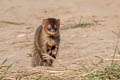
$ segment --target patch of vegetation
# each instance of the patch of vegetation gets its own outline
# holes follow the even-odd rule
[[[55,76],[50,76],[52,75],[45,77],[44,75],[40,75],[37,79],[34,80],[65,80],[65,79]]]
[[[80,24],[75,24],[70,27],[71,28],[83,28],[87,26],[90,26],[92,24],[88,23],[78,23]]]
[[[0,71],[7,71],[11,68],[13,64],[7,65],[6,63],[8,59],[5,59],[0,66]]]
[[[99,69],[101,70],[94,71],[82,77],[82,80],[120,80],[120,65],[116,63],[118,62],[115,62],[115,57],[117,53],[118,55],[120,50],[119,47],[120,34],[120,30],[119,33],[114,33],[116,34],[118,38],[116,44],[116,45],[113,56],[111,57],[113,57],[112,60],[111,65],[104,68],[105,69]]]
[[[81,78],[84,80],[120,80],[120,65],[119,65],[115,62],[111,65],[106,67],[106,68],[99,70],[98,70],[83,77]]]
[[[69,26],[63,27],[60,29],[64,30],[71,29],[80,28],[84,28],[95,24],[89,23],[79,23],[77,24],[73,24]]]
[[[46,78],[42,75],[41,75],[35,80],[48,80],[48,78]]]
[[[11,68],[13,64],[8,65],[5,63],[9,60],[7,59],[5,59],[0,65],[0,72],[1,72],[0,76],[0,80],[7,80],[6,77],[5,73]]]
[[[82,17],[78,23],[77,23],[73,21],[74,23],[67,24],[66,26],[61,28],[63,30],[71,29],[78,28],[83,28],[97,25],[98,23],[98,21],[94,19],[88,22],[88,21],[81,20],[83,19]]]

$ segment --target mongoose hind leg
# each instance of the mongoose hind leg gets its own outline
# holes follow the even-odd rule
[[[32,66],[35,67],[35,66],[39,66],[43,65],[42,59],[40,57],[40,53],[39,55],[38,51],[34,51],[34,53],[32,59]]]

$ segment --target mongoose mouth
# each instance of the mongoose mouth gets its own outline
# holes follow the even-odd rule
[[[48,33],[51,35],[56,35],[56,31],[49,31]]]

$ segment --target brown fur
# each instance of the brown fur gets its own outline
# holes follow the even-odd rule
[[[32,66],[52,66],[53,61],[54,60],[44,55],[45,54],[49,55],[50,56],[55,59],[58,53],[59,46],[60,40],[59,25],[60,27],[60,20],[53,18],[47,18],[49,19],[44,19],[42,24],[41,26],[37,28],[34,38],[34,51],[32,61]]]

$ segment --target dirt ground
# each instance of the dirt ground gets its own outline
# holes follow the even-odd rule
[[[26,79],[27,80],[33,80],[29,78],[32,76],[30,75],[39,76],[40,74],[51,75],[56,75],[63,78],[66,78],[67,76],[72,77],[79,73],[82,74],[81,70],[88,69],[92,69],[100,66],[104,64],[106,62],[99,63],[100,59],[95,56],[97,56],[107,58],[111,58],[114,52],[115,44],[117,40],[117,38],[114,32],[118,32],[120,27],[120,1],[118,0],[0,0],[0,63],[2,63],[6,58],[8,59],[7,64],[13,64],[12,69],[11,67],[9,76],[16,77],[17,73],[24,74],[29,74],[26,76],[31,76]],[[53,17],[58,18],[61,20],[61,40],[59,52],[57,59],[54,64],[53,67],[34,67],[36,68],[31,67],[31,58],[33,43],[33,39],[36,28],[41,24],[42,19],[49,18],[49,17]],[[69,27],[73,24],[77,24],[81,20],[86,23],[89,23],[96,22],[98,23],[89,27],[81,28],[69,29],[65,29],[65,27]],[[118,56],[116,58],[120,57],[117,53]],[[77,72],[74,71],[76,70]]]

